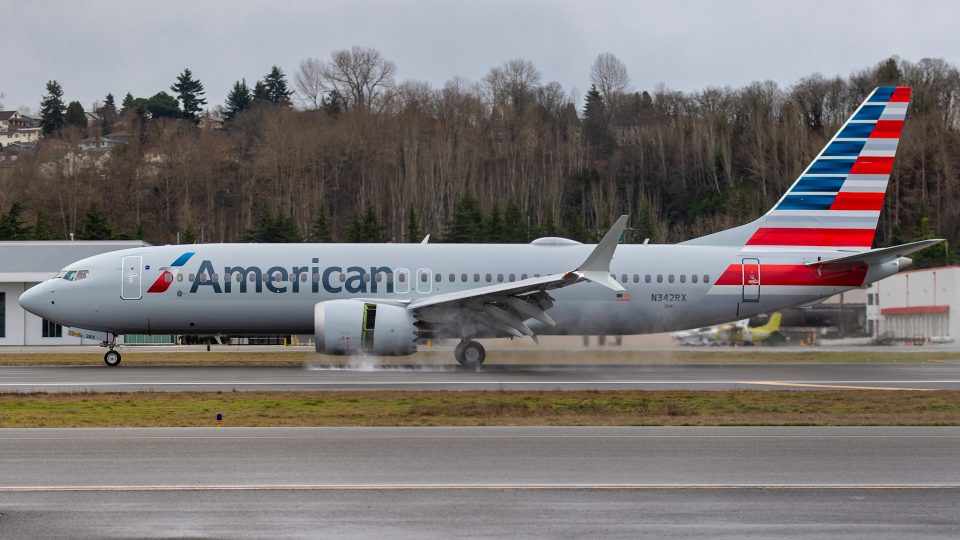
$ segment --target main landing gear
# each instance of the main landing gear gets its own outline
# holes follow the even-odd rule
[[[109,349],[104,355],[104,361],[107,366],[111,367],[115,367],[119,365],[122,359],[122,358],[119,352],[115,350],[116,346],[116,336],[111,334],[110,340],[104,343]]]
[[[463,340],[455,347],[455,358],[462,367],[475,370],[481,367],[485,359],[485,349],[480,343],[470,340]]]

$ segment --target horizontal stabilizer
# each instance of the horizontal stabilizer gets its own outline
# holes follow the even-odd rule
[[[842,264],[846,264],[856,262],[861,262],[869,264],[874,264],[878,262],[904,257],[908,255],[935,245],[944,241],[944,239],[928,239],[900,245],[866,251],[831,259],[808,262],[807,266]]]

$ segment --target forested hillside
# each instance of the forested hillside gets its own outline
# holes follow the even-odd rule
[[[141,237],[151,242],[196,241],[290,240],[417,241],[427,232],[437,241],[525,241],[540,235],[563,235],[590,241],[621,213],[631,213],[636,229],[629,241],[677,241],[744,222],[767,210],[857,104],[878,84],[910,84],[914,96],[882,217],[878,246],[938,234],[955,242],[960,234],[960,149],[958,131],[960,76],[955,66],[939,59],[890,59],[843,78],[807,77],[788,87],[761,81],[742,88],[709,88],[689,94],[664,88],[634,89],[621,61],[606,53],[590,68],[594,86],[582,97],[579,109],[560,83],[544,81],[533,63],[517,59],[492,69],[480,83],[454,79],[437,89],[424,82],[396,80],[397,67],[371,49],[338,50],[328,60],[306,59],[290,80],[277,67],[253,85],[238,80],[225,104],[203,114],[203,85],[186,69],[167,92],[98,107],[99,124],[85,126],[75,110],[44,100],[49,111],[62,107],[67,119],[43,125],[48,134],[38,147],[0,170],[0,235],[6,238]],[[112,142],[109,149],[90,147],[100,139]]]

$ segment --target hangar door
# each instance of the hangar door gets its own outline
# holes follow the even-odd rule
[[[122,279],[121,298],[125,300],[138,300],[142,298],[142,256],[124,256],[122,259]]]

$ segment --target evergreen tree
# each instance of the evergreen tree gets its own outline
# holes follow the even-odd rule
[[[423,234],[415,207],[411,207],[407,213],[406,234],[406,240],[410,243],[417,243],[423,240]]]
[[[65,117],[66,107],[63,101],[63,90],[60,84],[56,80],[51,80],[46,84],[47,93],[42,100],[40,113],[41,117],[41,127],[44,135],[51,135],[61,130],[65,124]]]
[[[259,216],[253,229],[247,231],[245,238],[248,242],[269,243],[293,243],[300,242],[302,239],[295,222],[292,217],[279,215],[275,216],[268,212],[260,212]]]
[[[253,103],[260,104],[271,103],[269,91],[268,91],[267,87],[263,81],[257,81],[254,87],[253,94]]]
[[[529,233],[526,219],[515,201],[511,200],[507,205],[504,214],[504,226],[503,241],[509,243],[525,243],[529,241]]]
[[[877,71],[877,83],[883,85],[894,85],[899,83],[902,77],[901,71],[894,58],[889,58],[880,65]]]
[[[612,140],[607,123],[607,110],[602,96],[593,84],[585,98],[583,127],[586,140],[597,152],[598,156],[602,157],[607,156],[612,148]]]
[[[132,94],[128,92],[125,96],[122,102],[122,106],[121,115],[131,111],[134,106],[135,100]]]
[[[271,71],[265,77],[263,81],[268,101],[276,105],[291,106],[291,102],[290,97],[294,92],[288,88],[288,84],[285,75],[278,66],[272,66]]]
[[[79,239],[88,240],[109,240],[113,238],[113,231],[106,218],[96,207],[92,207],[85,215],[82,225]]]
[[[311,227],[310,242],[327,243],[332,241],[332,236],[327,222],[326,213],[322,208],[318,213]]]
[[[348,241],[355,243],[363,243],[384,242],[384,230],[377,217],[372,207],[368,207],[364,214],[357,213],[354,217],[348,230]]]
[[[111,133],[112,129],[112,124],[116,121],[117,115],[117,111],[114,97],[112,93],[108,93],[105,98],[104,105],[100,108],[99,113],[101,120],[101,129],[102,135],[107,135]]]
[[[501,215],[499,205],[495,205],[485,223],[484,237],[483,240],[490,243],[502,243],[504,240],[504,224]]]
[[[24,223],[22,217],[24,210],[23,204],[15,201],[5,216],[0,219],[0,240],[25,240],[30,238],[30,229]]]
[[[77,101],[71,101],[66,109],[65,120],[65,125],[82,129],[87,129],[87,118],[83,106]]]
[[[207,103],[204,97],[205,91],[202,83],[198,80],[193,78],[192,72],[189,68],[185,68],[183,72],[177,76],[177,82],[171,86],[171,90],[176,94],[180,104],[183,118],[198,122],[199,118],[198,113],[202,111],[203,107]]]
[[[177,118],[181,117],[181,113],[177,99],[165,92],[161,91],[145,101],[144,107],[150,114],[152,118]]]
[[[477,200],[469,195],[465,195],[456,203],[451,220],[448,224],[445,238],[445,242],[462,243],[481,242],[484,235],[484,228],[483,215]]]
[[[45,213],[43,210],[38,210],[36,214],[36,220],[32,230],[31,239],[36,240],[49,240],[54,239],[54,234],[51,229]]]
[[[914,260],[914,265],[922,268],[950,264],[951,260],[951,256],[947,242],[942,245],[935,245],[923,250],[910,255],[910,258]],[[916,225],[913,236],[914,240],[921,240],[938,237],[938,236],[931,226],[928,216],[922,215]]]
[[[224,119],[229,120],[234,119],[237,115],[246,110],[252,105],[254,99],[252,94],[244,79],[236,82],[228,94],[224,108]]]

